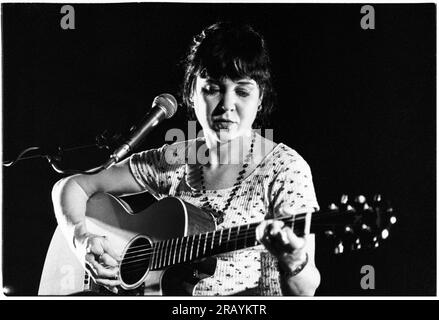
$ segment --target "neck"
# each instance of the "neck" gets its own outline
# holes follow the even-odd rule
[[[243,164],[244,160],[248,153],[252,142],[253,136],[252,131],[251,131],[232,139],[225,141],[220,141],[216,136],[212,137],[206,136],[206,145],[209,151],[208,154],[208,165],[216,167],[221,165],[228,164]]]

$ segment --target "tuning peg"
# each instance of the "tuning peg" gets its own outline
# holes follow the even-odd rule
[[[391,207],[389,207],[386,211],[390,216],[389,220],[390,224],[394,225],[397,221],[397,219],[393,214],[394,209]]]
[[[343,253],[344,249],[343,243],[340,241],[336,248],[335,247],[334,252],[335,254],[339,254]]]
[[[346,210],[347,212],[351,213],[355,213],[356,211],[351,205],[347,205]]]
[[[381,202],[382,198],[381,194],[375,194],[373,198],[374,201],[377,202]]]
[[[371,230],[370,226],[366,225],[367,224],[362,224],[361,227],[363,231],[371,231]]]
[[[346,232],[344,233],[353,234],[354,232],[354,231],[350,226],[346,226],[344,230]]]
[[[354,249],[359,250],[360,250],[362,246],[359,238],[358,237],[355,241],[355,244]]]
[[[338,211],[339,208],[333,203],[331,203],[328,207],[329,210],[332,211]]]
[[[325,236],[329,238],[334,236],[334,232],[331,230],[326,230],[324,233]]]
[[[367,203],[366,201],[363,206],[363,210],[366,211],[373,211],[372,207],[370,207]]]
[[[384,239],[388,238],[389,234],[389,231],[387,229],[383,229],[381,233],[381,238]]]
[[[354,201],[357,203],[361,204],[366,203],[366,199],[365,196],[361,195],[360,195],[356,197]]]
[[[347,194],[343,194],[341,197],[340,202],[342,204],[347,204],[348,200],[348,196]]]

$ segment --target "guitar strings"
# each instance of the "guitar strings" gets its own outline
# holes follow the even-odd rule
[[[288,223],[292,222],[293,227],[294,226],[294,220],[296,221],[302,221],[307,217],[304,217],[305,213],[302,213],[291,216],[276,219],[279,220],[284,221]],[[152,247],[148,244],[142,244],[144,245],[132,246],[127,250],[129,250],[137,248],[148,248]],[[168,239],[161,241],[153,243],[153,245],[156,244],[162,243],[178,238],[170,238],[172,239]],[[217,236],[216,232],[220,230],[216,230],[215,232],[210,231],[206,233],[202,233],[205,234],[211,233],[214,234],[215,239]],[[315,215],[317,216],[313,216],[313,221],[318,220],[318,219],[323,216]],[[135,250],[134,250],[127,252],[126,256],[132,253],[134,253],[139,252]],[[260,223],[249,224],[250,227],[246,230],[249,230],[253,225],[257,225]],[[319,224],[319,226],[323,226],[325,225],[332,226],[333,224],[331,223],[329,224]],[[180,239],[193,237],[195,235],[189,235],[191,236],[181,237]],[[334,218],[334,216],[338,213],[332,213]],[[300,216],[298,218],[294,219],[294,218],[298,216]],[[242,228],[240,228],[239,232],[241,232]],[[293,221],[287,221],[289,220],[293,220]],[[144,251],[142,250],[144,249],[140,250],[139,251]]]
[[[135,251],[141,253],[136,255],[132,255],[128,258],[123,260],[122,265],[125,266],[139,262],[143,262],[149,259],[150,256],[156,255],[160,260],[153,261],[154,268],[164,267],[171,264],[171,262],[165,262],[172,260],[172,264],[176,264],[175,261],[176,259],[178,263],[183,263],[188,261],[181,261],[182,248],[180,242],[180,250],[178,258],[176,256],[176,250],[177,244],[169,246],[168,248],[168,244],[163,244],[162,249],[158,246],[147,249]],[[236,237],[236,234],[231,234],[229,240],[225,241],[224,245],[229,247],[233,245],[232,242],[235,242],[235,248],[238,241],[252,241],[249,238],[248,232],[254,230],[248,229],[244,235]],[[189,256],[189,260],[193,260],[199,258],[196,252],[194,258],[191,258],[191,253]],[[216,236],[212,239],[214,243],[219,240]],[[186,249],[183,255],[183,259],[185,259],[187,255]],[[257,241],[252,246],[258,245]],[[202,249],[204,252],[201,254],[205,255],[205,251]],[[332,226],[332,224],[328,224],[327,226]],[[198,242],[202,245],[200,239]],[[252,238],[255,234],[251,234]],[[206,241],[203,245],[206,246]],[[155,244],[160,244],[164,242]]]
[[[135,250],[128,252],[125,256],[129,258],[125,259],[126,262],[130,259],[138,257],[137,253],[143,252],[143,254],[153,251],[161,254],[165,249],[165,254],[168,250],[169,246],[175,248],[177,244],[173,244],[174,239],[168,239],[160,242],[156,242],[152,247],[149,245],[140,245],[135,248],[146,248],[139,250]],[[225,234],[221,234],[217,235],[216,233],[211,237],[207,237],[208,231],[204,240],[205,244],[207,239],[212,239],[213,242],[225,238],[229,239],[224,241],[234,241],[245,240],[248,236],[249,231],[252,235],[258,224],[249,225],[249,226],[245,231],[241,231],[244,229],[236,230],[232,230],[229,235]],[[197,240],[193,239],[191,245],[196,241],[201,243],[201,238],[203,234],[200,234],[200,238]],[[189,239],[191,236],[186,237],[188,240],[185,245],[189,244]],[[159,249],[160,244],[163,244],[163,247],[167,246]],[[298,218],[297,221],[302,221],[303,219]],[[235,236],[239,233],[239,237]],[[133,246],[129,249],[134,248]]]
[[[176,249],[176,245],[171,245],[171,250],[168,249],[168,244],[160,249],[157,248],[160,246],[130,252],[130,253],[137,252],[144,252],[141,254],[131,256],[123,261],[121,265],[125,267],[125,272],[132,272],[144,269],[144,267],[140,268],[137,265],[149,260],[149,257],[154,255],[158,256],[159,261],[153,261],[153,268],[156,269],[162,268],[169,265],[176,264],[175,259],[179,264],[187,261],[180,262],[182,250],[181,247],[178,259],[175,254],[172,254],[172,248]],[[257,225],[253,226],[251,225],[242,235],[238,235],[238,230],[236,230],[236,234],[232,234],[227,237],[230,239],[225,242],[225,246],[234,246],[230,243],[235,241],[235,250],[238,241],[244,240],[248,241],[248,233],[251,232],[251,237],[255,236],[253,232]],[[197,253],[195,253],[193,257],[191,253],[188,261],[195,260],[200,257],[197,248]],[[182,260],[186,260],[187,253],[186,249]],[[215,235],[213,241],[220,239]],[[296,221],[300,221],[304,220],[299,217]],[[257,245],[257,242],[253,242],[252,246]],[[199,240],[198,248],[200,245],[201,241]],[[206,246],[206,236],[204,246]],[[205,250],[203,254],[205,254]]]
[[[159,242],[155,242],[152,246],[148,244],[141,245],[130,247],[124,257],[130,256],[134,254],[145,251],[152,251],[156,250],[159,244],[163,244],[167,247],[169,245],[173,246],[169,241],[179,238],[173,238],[165,240]],[[253,232],[260,223],[250,224],[246,230],[242,229],[231,230],[229,237],[229,240],[234,240],[236,241],[241,239],[231,238],[236,236],[236,234],[245,233],[244,238],[240,238],[242,239],[246,238],[249,231]],[[205,233],[193,235],[183,237],[189,240],[190,238],[199,235],[201,238],[201,235],[206,234],[206,239],[208,233],[214,234],[213,240],[218,240],[228,234],[227,233],[217,234],[210,232]],[[294,221],[302,221],[305,219],[300,217]],[[146,249],[134,250],[129,250],[135,248],[144,248]],[[201,239],[196,240],[200,241]],[[211,238],[213,237],[209,237],[209,239]],[[187,240],[186,246],[188,242]],[[155,252],[159,252],[161,250]],[[291,219],[291,217],[288,218]]]

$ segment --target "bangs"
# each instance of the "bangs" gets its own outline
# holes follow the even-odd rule
[[[232,55],[228,57],[218,56],[214,56],[204,61],[200,61],[200,63],[197,74],[202,78],[209,78],[217,80],[228,78],[234,81],[247,78],[255,80],[258,83],[264,82],[263,76],[264,72],[262,66],[256,63],[255,59],[249,59],[249,57],[237,57]]]
[[[235,80],[245,78],[250,78],[258,82],[264,82],[264,74],[268,74],[267,65],[268,67],[267,58],[263,49],[263,41],[255,35],[242,32],[230,33],[226,32],[225,34],[219,34],[207,39],[200,45],[196,59],[196,71],[200,77],[204,78],[208,77],[219,80],[224,78],[228,78]]]

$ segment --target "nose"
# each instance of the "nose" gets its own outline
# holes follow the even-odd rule
[[[222,103],[222,107],[224,111],[234,111],[236,108],[236,104],[235,106],[236,101],[233,92],[225,92],[223,96]]]

